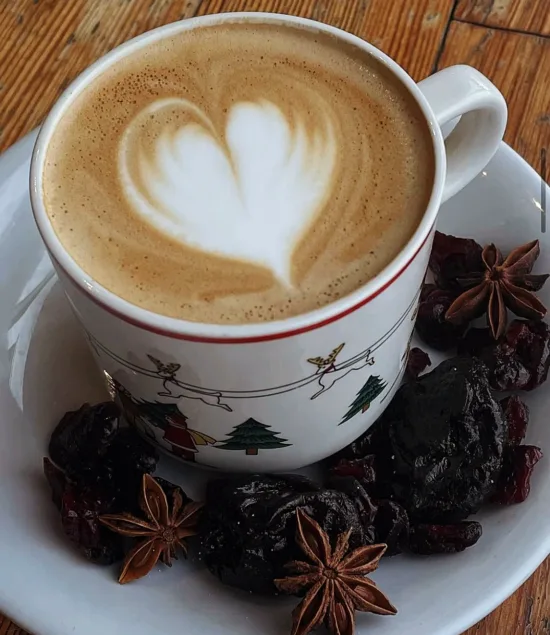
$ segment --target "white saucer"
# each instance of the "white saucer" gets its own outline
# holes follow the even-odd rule
[[[27,185],[30,154],[35,135],[30,135],[11,148],[0,161],[0,609],[29,631],[42,635],[150,635],[154,633],[170,635],[282,635],[290,631],[290,610],[297,601],[293,598],[268,599],[244,595],[223,586],[199,565],[179,560],[172,569],[154,571],[146,578],[122,588],[115,581],[116,570],[90,565],[75,554],[63,538],[41,467],[50,429],[66,410],[104,397],[84,341],[53,274],[31,218]],[[550,553],[550,460],[546,458],[536,467],[530,499],[523,505],[481,513],[484,533],[479,544],[460,555],[426,558],[398,557],[384,561],[375,578],[400,611],[394,619],[358,614],[358,633],[372,635],[459,635],[505,600]],[[505,144],[487,168],[471,185],[442,208],[439,227],[443,231],[476,238],[480,242],[494,240],[504,251],[538,236],[544,248],[536,271],[550,272],[550,236],[541,232],[541,181],[534,171]],[[532,415],[527,442],[541,446],[550,458],[550,383],[527,396]],[[206,473],[185,469],[164,458],[159,473],[182,484],[191,495],[199,496]],[[550,283],[541,295],[550,304]]]

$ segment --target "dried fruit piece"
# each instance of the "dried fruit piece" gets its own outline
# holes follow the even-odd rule
[[[493,399],[487,380],[487,369],[480,360],[473,358],[453,358],[443,362],[434,370],[415,381],[404,383],[376,425],[377,431],[371,434],[369,453],[376,454],[377,491],[384,482],[392,495],[385,494],[376,498],[392,498],[404,506],[413,522],[451,523],[461,520],[476,512],[492,493],[502,465],[502,456],[506,430],[500,405]],[[373,447],[372,438],[381,439],[379,447]]]
[[[112,401],[92,406],[85,404],[76,411],[68,412],[52,432],[49,447],[52,460],[44,458],[44,471],[52,492],[52,499],[60,511],[63,530],[68,537],[90,561],[105,564],[112,563],[123,556],[122,539],[113,535],[99,524],[98,515],[132,510],[127,503],[136,499],[143,473],[154,470],[159,457],[157,452],[141,439],[132,427],[119,429],[119,409]]]
[[[137,434],[133,428],[122,428],[113,436],[111,441],[105,449],[101,462],[102,467],[108,471],[111,481],[111,487],[116,490],[119,507],[130,513],[137,513],[139,496],[141,489],[143,475],[153,473],[156,469],[157,464],[160,457],[157,451]]]
[[[508,426],[508,443],[511,445],[519,445],[525,437],[529,418],[529,410],[526,404],[515,394],[500,401],[501,406]]]
[[[272,594],[276,592],[273,582],[273,578],[281,578],[285,576],[284,564],[300,558],[300,552],[294,541],[297,508],[301,508],[325,530],[333,542],[337,536],[351,528],[350,545],[352,549],[368,543],[367,536],[372,528],[363,526],[358,505],[345,493],[333,490],[323,490],[309,479],[296,475],[274,475],[264,474],[235,476],[210,481],[207,487],[206,504],[201,525],[203,559],[210,571],[219,577],[222,582],[251,592]]]
[[[455,347],[462,337],[467,328],[467,324],[459,325],[452,324],[445,319],[446,312],[456,298],[456,292],[446,289],[433,288],[433,285],[425,285],[428,289],[421,295],[415,327],[418,335],[422,341],[436,350],[445,351]]]
[[[81,479],[89,470],[96,480],[98,476],[96,468],[99,457],[102,455],[118,429],[120,411],[114,402],[109,401],[92,406],[86,403],[76,411],[67,412],[60,421],[52,433],[49,445],[49,454],[54,463],[58,466],[72,479]]]
[[[331,476],[354,477],[360,481],[368,490],[368,486],[372,485],[376,482],[375,459],[374,455],[370,455],[359,459],[340,459],[334,466],[330,468],[329,473]]]
[[[361,481],[352,476],[340,476],[332,475],[327,481],[326,485],[329,489],[344,493],[352,500],[357,510],[363,528],[366,542],[370,543],[374,543],[374,530],[372,526],[377,512],[377,508]]]
[[[482,253],[482,248],[475,240],[457,237],[437,231],[435,233],[429,265],[437,285],[443,289],[463,290],[464,286],[463,280],[469,278],[473,272],[479,272],[483,270]]]
[[[124,555],[122,538],[110,532],[99,523],[99,516],[112,510],[114,500],[112,495],[81,488],[74,484],[67,486],[63,494],[61,504],[61,521],[64,533],[67,537],[89,561],[97,564],[108,565],[120,560]]]
[[[403,507],[394,501],[386,500],[377,501],[377,513],[374,521],[375,533],[374,542],[387,544],[386,556],[391,556],[399,554],[408,546],[409,530],[409,521],[407,512]]]
[[[416,379],[427,367],[431,366],[431,361],[429,355],[418,347],[413,347],[409,352],[406,369],[407,376],[412,379]]]
[[[120,500],[122,507],[126,507],[129,501],[137,501],[142,475],[155,470],[159,457],[158,452],[141,438],[133,428],[119,428],[119,408],[112,402],[107,402],[92,406],[84,404],[79,410],[67,413],[54,430],[51,436],[49,447],[51,458],[65,473],[70,480],[93,490],[114,493]]]
[[[489,369],[489,380],[493,389],[502,391],[519,390],[531,390],[539,386],[546,381],[550,364],[550,328],[545,322],[529,320],[514,320],[509,326],[503,338],[497,342],[492,341],[488,329],[470,329],[459,346],[459,353],[477,356],[485,362]]]
[[[468,521],[450,525],[420,524],[411,526],[409,540],[409,548],[411,552],[422,555],[443,554],[447,554],[461,552],[477,543],[482,534],[482,527],[480,523],[475,521]]]
[[[503,505],[510,505],[524,502],[530,494],[530,479],[535,466],[543,456],[542,451],[538,447],[526,445],[508,447],[505,453],[504,461],[497,487],[497,490],[492,498],[492,501]]]

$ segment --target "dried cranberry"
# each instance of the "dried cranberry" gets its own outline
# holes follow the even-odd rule
[[[374,522],[375,534],[375,542],[387,544],[386,556],[391,556],[399,554],[407,547],[409,532],[409,520],[406,510],[400,505],[394,501],[386,500],[377,501],[377,510]]]
[[[454,291],[436,288],[424,294],[424,298],[419,303],[418,313],[415,328],[422,341],[436,350],[445,351],[455,347],[462,337],[468,325],[453,325],[445,319],[445,313],[457,296]]]
[[[504,461],[497,487],[497,490],[492,498],[492,501],[503,505],[510,505],[520,503],[525,501],[529,495],[530,491],[530,479],[535,466],[539,460],[543,457],[543,453],[538,447],[526,445],[508,447],[505,453]]]
[[[517,390],[532,390],[546,381],[550,364],[550,329],[546,323],[533,320],[514,320],[509,326],[504,336],[497,343],[491,338],[489,329],[470,329],[459,346],[459,352],[478,357],[486,363],[489,369],[489,380],[492,387],[496,390],[504,391]]]
[[[431,366],[431,361],[429,355],[418,347],[414,347],[410,350],[407,362],[406,371],[407,376],[412,379],[416,379],[428,366]]]
[[[532,320],[527,321],[521,320],[514,320],[510,325],[505,335],[506,342],[515,350],[517,355],[532,376],[530,382],[525,386],[525,390],[531,390],[539,386],[546,381],[550,365],[550,328],[545,322]]]
[[[475,358],[452,358],[441,363],[435,370],[401,386],[379,421],[379,434],[388,436],[388,440],[380,445],[380,451],[370,448],[370,453],[376,454],[377,488],[385,481],[394,496],[376,496],[380,498],[392,498],[405,507],[413,522],[453,523],[475,513],[492,493],[501,468],[505,433],[505,426],[500,405],[493,399],[487,380],[487,369],[481,361]]]
[[[81,488],[75,485],[69,485],[64,492],[61,503],[61,521],[64,533],[67,537],[89,561],[97,564],[108,565],[121,559],[124,554],[122,537],[110,531],[99,523],[98,519],[100,515],[113,512],[114,499],[112,495]]]
[[[424,555],[461,552],[477,543],[482,534],[482,528],[481,524],[475,521],[468,521],[450,525],[420,524],[411,526],[409,537],[409,550],[414,553]]]
[[[440,288],[462,290],[464,285],[460,281],[468,278],[471,273],[483,271],[482,248],[475,240],[457,237],[436,231],[434,238],[429,264],[436,283]]]
[[[356,478],[365,486],[374,484],[376,480],[375,461],[374,455],[370,455],[359,459],[340,459],[330,470],[330,474],[333,476],[352,476]]]
[[[501,406],[503,410],[508,427],[508,443],[512,445],[519,445],[525,437],[529,418],[529,410],[526,404],[515,394],[500,401]]]

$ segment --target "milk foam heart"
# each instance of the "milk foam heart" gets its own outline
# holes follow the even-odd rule
[[[160,99],[144,109],[131,122],[122,138],[119,156],[119,170],[124,192],[134,210],[156,228],[197,249],[265,266],[287,285],[291,286],[291,260],[294,249],[330,196],[337,153],[337,141],[328,108],[321,127],[312,130],[297,113],[291,123],[274,103],[263,99],[253,102],[237,102],[228,112],[225,130],[220,133],[205,113],[185,99]],[[162,120],[168,113],[167,121],[177,118],[186,122],[176,127],[166,125],[152,141],[147,123],[156,117]]]

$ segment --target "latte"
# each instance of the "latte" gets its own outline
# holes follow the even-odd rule
[[[417,105],[381,63],[365,52],[331,36],[288,25],[237,22],[194,29],[147,44],[116,63],[76,96],[60,121],[47,148],[43,182],[46,209],[59,239],[78,264],[101,285],[136,305],[164,315],[208,323],[244,323],[268,321],[308,312],[349,294],[381,271],[401,250],[417,228],[428,203],[433,180],[434,162],[430,133]]]

